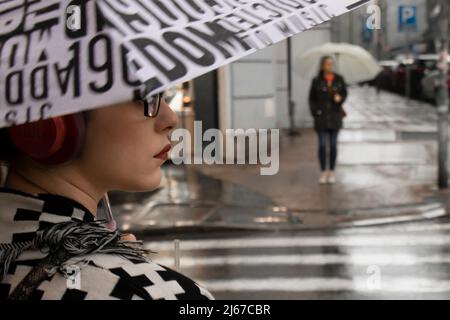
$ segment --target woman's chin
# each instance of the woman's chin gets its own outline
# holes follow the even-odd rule
[[[161,185],[162,177],[161,171],[160,169],[158,170],[152,174],[145,177],[141,176],[137,177],[131,181],[127,181],[129,182],[122,189],[122,191],[131,192],[148,192],[152,191],[156,189]]]
[[[146,192],[147,191],[152,191],[158,188],[161,184],[162,178],[162,174],[160,169],[158,169],[157,172],[154,173],[142,182],[141,187],[142,191]]]

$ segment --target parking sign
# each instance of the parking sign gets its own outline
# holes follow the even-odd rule
[[[413,31],[417,30],[417,7],[415,6],[400,6],[399,9],[399,31]]]

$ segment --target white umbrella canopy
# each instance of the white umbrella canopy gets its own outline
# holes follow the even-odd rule
[[[345,43],[327,43],[321,46],[313,48],[295,58],[295,71],[301,76],[305,78],[313,78],[318,74],[320,66],[320,61],[323,56],[332,56],[335,61],[335,71],[343,76],[348,84],[353,84],[374,79],[381,71],[381,68],[371,54],[362,47]]]
[[[9,0],[0,2],[0,128],[82,111],[131,100],[138,89],[142,96],[155,94],[220,67],[329,20],[368,3],[371,0],[285,0],[278,2],[271,0],[38,0],[31,1]]]

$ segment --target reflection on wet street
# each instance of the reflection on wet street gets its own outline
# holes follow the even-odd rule
[[[278,206],[268,197],[242,186],[203,175],[197,171],[184,167],[178,167],[169,165],[163,169],[164,176],[161,188],[152,193],[130,194],[121,192],[111,193],[110,198],[113,207],[113,211],[117,213],[116,218],[122,230],[144,233],[164,229],[170,232],[172,228],[207,227],[251,228],[260,225],[271,219],[276,219],[281,222],[287,222],[290,213],[286,208]]]
[[[188,238],[181,241],[181,271],[197,280],[210,290],[220,299],[401,299],[450,299],[450,280],[448,276],[448,270],[450,263],[450,220],[437,221],[377,227],[318,232],[287,233],[206,234],[200,237]],[[173,247],[172,240],[146,240],[146,247],[158,252],[153,260],[169,266],[174,266]]]

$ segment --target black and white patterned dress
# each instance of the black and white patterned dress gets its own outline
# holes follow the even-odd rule
[[[131,261],[118,255],[106,254],[93,254],[71,259],[67,264],[80,266],[80,289],[69,289],[63,272],[58,272],[41,284],[30,298],[36,300],[85,299],[152,300],[203,300],[212,299],[211,294],[190,279],[170,269],[152,262],[143,262]],[[63,197],[52,195],[40,195],[36,197],[11,190],[0,189],[0,244],[5,246],[29,241],[35,237],[37,231],[50,227],[57,223],[72,221],[78,221],[89,222],[94,221],[94,216],[79,204]],[[17,285],[40,260],[47,255],[39,250],[30,250],[22,253],[18,259],[10,265],[5,277],[0,284],[0,301],[5,300]]]

